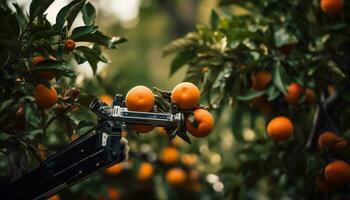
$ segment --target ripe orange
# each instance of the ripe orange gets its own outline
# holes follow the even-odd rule
[[[309,89],[306,89],[306,99],[307,103],[312,104],[316,102],[316,97],[315,92],[311,89],[307,88]]]
[[[147,112],[152,111],[155,100],[155,98],[153,92],[148,88],[144,86],[137,86],[128,91],[125,100],[126,106],[129,111],[134,111]],[[153,126],[145,125],[132,125],[135,130],[135,131],[141,133],[145,133],[150,131],[154,128]]]
[[[140,165],[137,176],[138,181],[142,182],[146,182],[150,180],[153,177],[154,173],[154,168],[152,164],[148,162],[144,162]]]
[[[188,119],[187,119],[185,123],[186,128],[191,134],[192,135],[196,137],[204,137],[208,135],[212,130],[214,126],[214,120],[212,116],[207,110],[203,109],[196,109],[194,112],[194,118],[198,125],[197,129]]]
[[[276,141],[287,141],[293,134],[293,130],[294,128],[292,123],[289,118],[282,116],[278,116],[280,117],[276,117],[269,122],[267,128],[267,133],[270,138]]]
[[[103,95],[99,96],[99,98],[100,100],[108,105],[112,105],[113,101],[113,98],[109,95]]]
[[[331,16],[339,14],[343,9],[344,3],[344,1],[342,0],[321,0],[320,3],[321,8],[324,13]]]
[[[290,84],[287,89],[288,94],[283,96],[286,103],[293,105],[295,105],[299,103],[299,100],[301,95],[303,91],[303,89],[299,84],[294,82],[295,83]]]
[[[178,150],[174,147],[167,147],[163,149],[160,154],[160,158],[159,158],[162,163],[169,165],[175,164],[178,160],[180,155],[179,154]]]
[[[187,176],[183,169],[179,168],[172,168],[174,169],[170,169],[166,174],[166,179],[169,184],[176,187],[184,185],[187,179]]]
[[[316,175],[315,181],[315,185],[320,191],[321,192],[325,194],[332,192],[332,188],[331,187],[324,179],[324,178],[318,175],[317,177]]]
[[[339,137],[333,132],[328,131],[323,133],[322,133],[318,139],[318,147],[322,150],[327,149],[325,148],[329,147],[331,151],[338,151],[344,149],[347,145],[347,141]]]
[[[60,200],[59,194],[58,196],[57,194],[53,196],[49,198],[47,199],[49,200]]]
[[[40,71],[42,72],[37,72],[38,75],[43,78],[49,81],[50,80],[51,80],[55,77],[54,73],[50,72]],[[32,59],[31,65],[34,67],[39,63],[47,59],[45,57],[41,55],[38,55],[36,56]],[[50,55],[48,59],[55,60],[57,60],[53,57],[51,56]]]
[[[122,163],[118,163],[116,164],[115,164],[112,166],[106,169],[105,171],[107,174],[115,176],[120,174],[123,170],[123,166]]]
[[[56,104],[57,100],[57,94],[56,89],[52,87],[51,88],[47,88],[45,85],[41,84],[40,84],[36,86],[34,95],[36,100],[37,105],[41,108],[45,109],[50,108]]]
[[[192,166],[198,162],[198,158],[197,155],[193,154],[184,154],[181,158],[181,160],[183,164],[188,166]]]
[[[107,189],[107,195],[109,200],[120,200],[121,198],[121,193],[115,188],[111,186],[110,185]],[[102,197],[100,197],[99,200],[104,200],[104,198]]]
[[[269,83],[271,82],[272,78],[271,72],[263,70],[265,71],[253,72],[251,75],[252,86],[251,87],[256,90],[264,90]]]
[[[333,187],[340,187],[350,182],[350,166],[345,161],[339,160],[337,160],[330,163],[325,167],[324,174],[325,179],[327,182],[329,184]]]
[[[64,43],[65,50],[66,49],[69,51],[73,51],[75,48],[75,44],[74,40],[70,39],[67,39]]]
[[[176,85],[172,91],[171,96],[172,101],[176,103],[179,109],[183,110],[187,110],[192,109],[196,106],[198,105],[200,98],[200,92],[197,86],[192,83],[188,82],[183,82],[177,85]]]

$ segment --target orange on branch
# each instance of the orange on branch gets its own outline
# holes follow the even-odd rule
[[[194,114],[194,120],[197,122],[193,122],[189,120],[191,119],[186,119],[185,126],[187,130],[192,135],[196,137],[204,137],[208,135],[212,130],[214,126],[214,120],[212,116],[207,110],[203,109],[196,109],[193,114]],[[197,123],[198,127],[196,127],[195,128],[194,123]]]
[[[105,171],[107,174],[115,176],[120,174],[123,170],[123,166],[122,163],[119,163],[115,164],[105,170]]]
[[[39,63],[47,59],[52,60],[57,60],[54,57],[50,56],[48,57],[50,58],[45,58],[45,57],[41,55],[39,55],[35,56],[32,60],[31,65],[34,67]],[[55,77],[54,73],[46,71],[42,71],[40,72],[36,72],[36,74],[40,76],[40,77],[45,79],[49,81],[50,80],[51,80]]]
[[[55,88],[54,87],[48,88],[45,85],[41,84],[40,84],[35,87],[35,91],[34,96],[36,100],[37,105],[41,108],[45,109],[50,108],[56,104],[58,96]]]
[[[150,180],[153,177],[154,173],[154,168],[152,164],[148,162],[142,162],[140,166],[138,171],[137,176],[138,181],[142,182],[146,182]]]
[[[342,12],[344,5],[344,0],[321,0],[320,2],[320,6],[323,12],[327,14],[328,15],[333,16],[339,14],[341,12]]]
[[[292,83],[288,86],[287,91],[288,94],[284,95],[284,99],[286,103],[293,105],[295,105],[299,103],[300,97],[303,91],[303,89],[299,84],[294,82],[295,83]]]
[[[280,117],[276,117],[269,122],[267,128],[267,133],[270,138],[276,141],[286,141],[293,135],[293,131],[294,127],[290,119],[286,117],[282,116],[278,116]]]
[[[64,45],[65,49],[69,51],[73,51],[75,48],[75,44],[74,40],[70,39],[66,39],[68,40],[65,40]]]
[[[337,160],[330,163],[325,167],[324,174],[325,179],[329,185],[330,184],[333,187],[340,187],[350,182],[350,168],[349,164],[344,161],[340,160]]]
[[[180,168],[174,168],[172,169],[171,169],[167,172],[165,177],[168,183],[173,186],[177,186],[176,187],[184,185],[187,180],[187,176],[184,170]]]
[[[61,199],[59,195],[58,196],[57,194],[47,199],[48,200],[60,200]]]
[[[314,181],[315,185],[319,190],[321,192],[325,194],[332,192],[332,188],[324,179],[324,178],[318,175],[317,177],[316,175],[315,182]]]
[[[155,100],[155,98],[153,92],[148,88],[144,86],[137,86],[128,91],[125,100],[126,106],[129,111],[134,111],[147,112],[152,111]],[[145,133],[150,131],[154,128],[153,126],[145,125],[132,125],[135,130],[135,131],[141,133]]]
[[[307,88],[309,89],[306,89],[306,99],[307,103],[311,104],[315,103],[317,98],[316,97],[315,92],[311,89]]]
[[[183,110],[187,110],[192,109],[198,105],[200,98],[200,92],[197,86],[192,83],[188,82],[183,82],[177,85],[176,85],[172,91],[171,96],[172,101],[175,102],[179,109]]]
[[[113,98],[109,95],[102,95],[98,97],[100,98],[99,99],[103,102],[110,106],[110,104],[111,106],[113,102]]]
[[[258,72],[253,72],[251,75],[252,86],[251,87],[256,90],[264,90],[269,83],[271,82],[272,78],[272,76],[270,72],[268,71],[260,71]]]
[[[167,147],[163,149],[160,154],[160,158],[159,158],[162,163],[169,165],[175,164],[178,160],[180,155],[178,151],[175,147]]]
[[[333,132],[328,131],[323,133],[322,133],[318,139],[318,145],[319,149],[323,150],[327,148],[328,146],[331,151],[338,151],[344,149],[347,145],[347,141],[339,137]]]

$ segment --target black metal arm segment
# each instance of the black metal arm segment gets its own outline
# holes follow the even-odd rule
[[[90,108],[102,119],[98,126],[54,154],[45,161],[37,168],[10,184],[7,188],[3,189],[5,192],[5,200],[20,200],[33,199],[37,200],[46,199],[59,191],[64,189],[82,180],[89,175],[98,170],[110,166],[123,160],[123,147],[120,143],[121,138],[120,133],[123,124],[141,124],[165,127],[170,130],[182,130],[184,122],[184,113],[178,113],[173,114],[169,113],[135,112],[128,111],[123,105],[121,97],[117,95],[112,106],[107,106],[97,99],[91,103]]]

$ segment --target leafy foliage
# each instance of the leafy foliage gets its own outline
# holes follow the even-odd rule
[[[244,155],[245,159],[239,161],[239,166],[228,169],[238,176],[229,178],[226,182],[233,183],[225,188],[226,194],[232,198],[238,196],[243,199],[250,198],[246,196],[248,190],[258,190],[262,182],[268,183],[267,191],[269,198],[278,199],[287,196],[300,199],[313,198],[326,198],[313,185],[315,175],[320,173],[325,164],[334,159],[348,159],[342,156],[317,153],[317,137],[324,131],[329,130],[334,131],[343,136],[348,136],[350,126],[341,123],[342,119],[349,118],[348,112],[335,114],[340,108],[348,110],[348,101],[338,99],[337,93],[344,94],[349,93],[342,88],[349,88],[349,63],[346,58],[350,55],[342,49],[349,44],[349,14],[345,11],[349,9],[349,3],[344,3],[344,12],[334,16],[329,16],[321,11],[319,1],[295,1],[239,0],[235,1],[221,1],[222,8],[211,13],[209,25],[198,25],[195,31],[175,40],[164,49],[164,55],[175,54],[172,64],[171,76],[181,67],[188,67],[185,80],[200,84],[202,91],[211,107],[220,114],[229,107],[232,107],[231,124],[234,136],[242,146],[238,145],[234,155]],[[279,115],[285,115],[292,119],[295,129],[295,133],[292,140],[284,144],[273,143],[267,140],[265,134],[265,127],[259,126],[257,120],[263,119],[266,121]],[[297,106],[289,105],[284,101],[283,97],[288,94],[288,86],[294,82],[299,83],[302,87],[314,90],[317,97],[317,104],[308,104],[304,89]],[[262,90],[252,87],[254,73],[267,70],[272,76],[272,81]],[[256,137],[254,141],[246,142],[243,138],[247,130],[254,130]],[[332,194],[342,197],[348,195],[349,184]],[[329,93],[327,89],[330,85],[336,88],[336,94]],[[228,168],[224,168],[221,176],[226,177]],[[325,108],[327,104],[325,112],[321,114],[316,110]],[[334,98],[338,100],[330,104],[326,103]],[[320,122],[316,116],[327,119]],[[344,154],[349,155],[347,150]]]

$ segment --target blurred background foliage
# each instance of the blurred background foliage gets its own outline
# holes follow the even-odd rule
[[[334,51],[348,41],[348,14],[337,18],[329,18],[320,12],[319,1],[304,2],[295,0],[286,2],[259,0],[244,1],[192,0],[91,0],[97,11],[96,24],[105,34],[124,36],[128,41],[115,50],[104,49],[103,54],[110,62],[99,63],[95,77],[87,63],[73,67],[78,71],[74,85],[80,89],[80,107],[67,114],[78,125],[77,129],[62,129],[60,123],[52,123],[47,129],[48,134],[42,142],[42,151],[48,156],[67,144],[97,122],[96,116],[86,108],[93,96],[108,98],[120,93],[125,95],[129,89],[137,85],[143,85],[170,90],[185,78],[200,85],[204,95],[203,104],[209,104],[216,119],[215,129],[208,137],[199,139],[193,138],[191,147],[179,138],[169,142],[162,129],[156,129],[150,133],[138,136],[132,133],[125,133],[131,148],[131,159],[106,172],[101,171],[69,189],[58,194],[60,199],[278,199],[321,199],[346,197],[350,187],[343,188],[337,195],[322,194],[314,185],[314,177],[321,172],[325,163],[332,159],[323,152],[305,151],[305,146],[312,128],[312,121],[316,108],[316,104],[311,106],[305,103],[305,93],[300,106],[296,107],[286,105],[281,99],[291,81],[295,81],[306,87],[314,89],[319,100],[327,86],[340,87],[348,77],[347,71],[342,68],[338,59],[328,61]],[[266,122],[273,117],[282,114],[287,115],[293,119],[297,134],[289,143],[278,143],[268,140],[265,132]],[[273,81],[264,92],[250,90],[252,72],[261,69],[273,72]],[[47,12],[49,21],[54,19],[60,8],[70,1],[54,1]],[[250,100],[263,95],[267,95],[272,106],[252,106]],[[1,153],[1,171],[5,172],[8,167],[6,155]],[[181,173],[168,175],[170,170],[180,168],[187,177],[181,180]],[[348,138],[350,132],[346,124],[341,129],[341,135]],[[28,10],[30,1],[18,0],[19,5]],[[79,16],[72,26],[75,27],[82,23]],[[344,111],[344,119],[349,115]]]

